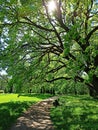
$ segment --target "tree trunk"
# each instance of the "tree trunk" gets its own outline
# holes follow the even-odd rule
[[[93,79],[92,82],[93,88],[88,89],[90,90],[90,96],[95,97],[97,97],[98,95],[98,77],[95,75],[93,75]]]
[[[13,93],[13,86],[10,86],[9,93]]]

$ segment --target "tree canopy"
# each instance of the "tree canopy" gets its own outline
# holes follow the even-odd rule
[[[90,95],[98,94],[98,85],[97,87],[98,81],[98,1],[96,0],[38,0],[4,0],[0,2],[0,67],[7,70],[8,75],[12,77],[12,81],[13,85],[18,84],[19,88],[25,85],[26,81],[34,85],[38,84],[42,85],[48,83],[55,84],[55,87],[63,84],[68,81],[74,81],[75,83],[79,82],[83,82],[88,86],[90,91]]]

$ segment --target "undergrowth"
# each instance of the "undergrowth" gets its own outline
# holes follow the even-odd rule
[[[98,100],[96,99],[94,99],[88,96],[63,96],[59,98],[59,100],[60,106],[56,107],[57,108],[53,107],[51,110],[51,118],[54,124],[55,128],[55,130],[98,130]]]

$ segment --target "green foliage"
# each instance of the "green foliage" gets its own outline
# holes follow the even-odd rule
[[[21,114],[21,113],[29,107],[33,102],[8,102],[10,103],[6,103],[0,104],[0,119],[1,119],[3,120],[0,120],[0,124],[1,128],[0,130],[2,130],[9,129],[11,125],[12,125]]]
[[[59,2],[59,0],[55,2],[57,8],[52,12],[48,9],[49,0],[45,1],[29,0],[28,1],[24,0],[9,0],[5,1],[0,1],[0,37],[1,41],[0,48],[0,69],[6,69],[7,73],[8,73],[8,77],[12,77],[11,78],[8,83],[9,88],[14,88],[15,91],[18,92],[22,90],[26,87],[26,88],[36,86],[40,86],[37,88],[42,88],[42,84],[47,87],[46,83],[53,83],[54,87],[59,85],[62,81],[64,85],[60,86],[62,87],[67,84],[63,82],[64,78],[66,80],[72,79],[69,81],[74,82],[75,80],[78,82],[83,82],[87,84],[92,85],[97,88],[93,81],[93,77],[94,73],[97,77],[97,68],[98,64],[97,61],[95,66],[96,57],[98,54],[98,36],[97,38],[98,32],[98,24],[97,26],[98,20],[97,16],[98,8],[98,4],[97,0],[93,1],[89,0],[81,0],[83,1],[75,0],[68,0]],[[83,77],[83,72],[87,73],[87,78]],[[61,80],[60,82],[56,80]]]
[[[54,123],[55,127],[56,130],[66,130],[64,129],[70,130],[74,130],[79,129],[83,130],[86,129],[84,130],[94,129],[98,129],[98,104],[96,99],[92,99],[91,97],[87,96],[63,96],[59,98],[60,106],[59,106],[56,108],[52,108],[51,113],[51,118]]]

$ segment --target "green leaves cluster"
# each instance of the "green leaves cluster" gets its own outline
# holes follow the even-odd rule
[[[97,37],[98,31],[98,27],[97,23],[98,23],[97,17],[98,11],[97,9],[98,5],[98,1],[84,0],[81,1],[77,0],[65,0],[67,1],[62,0],[61,3],[57,0],[55,3],[57,7],[54,13],[49,14],[48,5],[46,4],[50,1],[43,0],[38,2],[37,0],[30,0],[26,1],[22,0],[11,0],[7,1],[0,1],[0,36],[1,40],[0,47],[0,68],[6,68],[8,75],[12,77],[13,82],[13,86],[16,84],[20,84],[17,86],[23,86],[28,82],[33,85],[37,83],[39,85],[43,82],[44,86],[47,82],[56,84],[57,80],[68,80],[72,79],[73,81],[77,77],[76,81],[83,81],[86,79],[82,78],[81,72],[85,72],[90,78],[90,74],[98,76],[97,71],[97,65],[95,65],[95,58],[98,54],[97,47],[98,38]],[[97,72],[93,73],[95,69]]]

